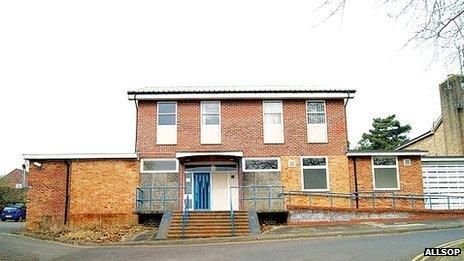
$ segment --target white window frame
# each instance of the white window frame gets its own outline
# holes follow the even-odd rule
[[[270,125],[280,125],[282,128],[282,141],[280,142],[264,142],[266,144],[281,144],[285,143],[285,132],[283,109],[283,101],[281,100],[263,100],[262,103],[262,112],[263,130],[263,136],[266,129],[265,117],[264,104],[267,102],[278,102],[280,103],[281,113],[280,117],[281,123],[279,124],[267,124]],[[263,141],[264,141],[264,135],[263,137]]]
[[[222,125],[221,116],[221,101],[216,101],[212,100],[210,101],[201,101],[200,104],[200,125],[207,125],[205,126],[212,125],[217,125],[221,126]],[[211,103],[214,102],[219,104],[218,108],[218,112],[219,120],[218,124],[203,124],[203,115],[215,115],[217,114],[208,113],[204,113],[203,110],[203,104],[206,103]]]
[[[306,137],[307,135],[306,141],[307,143],[314,144],[323,144],[328,143],[329,138],[328,135],[329,135],[328,130],[327,111],[327,109],[326,100],[306,100],[305,103],[305,113],[307,130]],[[323,142],[311,142],[309,139],[309,131],[308,126],[310,125],[308,117],[309,115],[308,108],[308,104],[311,102],[323,102],[324,104],[324,119],[326,128],[327,141]],[[315,123],[310,123],[313,124]]]
[[[176,126],[176,130],[177,128],[177,101],[158,101],[157,104],[157,116],[156,114],[157,120],[157,126],[160,126],[159,121],[159,116],[162,115],[170,115],[173,113],[160,113],[159,106],[160,103],[174,103],[175,105],[175,124],[173,125],[160,125],[163,126]]]
[[[179,171],[179,161],[175,158],[143,158],[145,159],[140,159],[140,173],[178,173]],[[176,169],[174,170],[144,170],[143,167],[145,161],[173,161],[175,160],[176,162]]]
[[[395,156],[395,162],[396,162],[395,166],[389,165],[378,165],[374,165],[374,158],[377,157],[392,157],[390,156],[372,156],[371,159],[371,166],[373,189],[376,191],[393,191],[400,190],[400,184],[399,165],[398,158],[399,157]],[[375,170],[376,166],[378,167],[376,168],[387,168],[396,169],[397,185],[397,187],[395,188],[376,188],[375,181]]]
[[[278,157],[251,157],[247,158],[242,158],[242,171],[245,172],[280,172],[281,170],[281,159]],[[276,169],[259,169],[247,170],[246,167],[246,163],[245,165],[246,160],[277,160],[278,162],[278,168]]]
[[[304,191],[323,192],[331,191],[330,190],[330,183],[329,164],[329,160],[327,156],[302,156],[300,157],[301,177],[301,190]],[[326,174],[327,188],[325,189],[305,189],[304,186],[304,169],[326,169]],[[303,166],[303,159],[307,159],[305,158],[324,158],[327,165],[323,166]]]
[[[281,113],[281,123],[279,124],[269,124],[272,125],[283,125],[283,101],[281,100],[263,100],[262,103],[263,122],[263,125],[266,124],[265,121],[265,113],[266,115],[264,108],[265,107],[264,104],[267,103],[280,103]]]

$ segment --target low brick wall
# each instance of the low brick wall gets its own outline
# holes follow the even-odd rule
[[[96,159],[94,160],[70,160],[68,193],[69,197],[67,216],[68,216],[67,225],[74,226],[105,225],[125,225],[137,223],[137,217],[135,213],[135,191],[139,183],[138,161],[134,159]],[[31,230],[45,229],[51,226],[65,226],[66,192],[66,178],[67,168],[64,160],[42,161],[41,168],[31,164],[29,172],[28,211],[26,227]]]
[[[438,211],[418,210],[396,209],[359,209],[336,208],[316,207],[308,207],[304,208],[296,206],[289,206],[288,224],[313,224],[328,223],[353,222],[386,220],[390,220],[394,221],[399,220],[411,220],[437,218],[464,218],[464,211]]]

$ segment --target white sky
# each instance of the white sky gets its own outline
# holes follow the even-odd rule
[[[371,1],[350,1],[342,23],[337,19],[316,28],[312,27],[320,18],[315,17],[313,1],[201,1],[43,1],[1,1],[0,7],[0,174],[4,174],[16,167],[21,167],[23,153],[124,152],[132,152],[134,148],[135,122],[135,105],[127,100],[126,90],[155,85],[290,84],[318,84],[335,88],[353,88],[358,90],[356,98],[350,101],[348,115],[350,141],[354,145],[371,124],[372,118],[396,113],[401,122],[413,125],[412,137],[428,130],[441,111],[437,85],[451,72],[439,63],[429,66],[431,51],[401,48],[409,36],[408,29],[390,19]]]

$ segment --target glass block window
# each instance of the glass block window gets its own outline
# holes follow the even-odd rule
[[[397,165],[397,158],[394,156],[376,156],[378,157],[373,157],[372,161],[373,171],[374,189],[379,190],[395,190],[399,189],[399,175]]]
[[[327,158],[323,157],[302,157],[302,186],[303,190],[325,191],[329,190],[328,177]]]
[[[158,115],[158,125],[176,125],[176,102],[158,102],[158,111],[157,109]]]
[[[176,159],[142,159],[141,162],[141,173],[163,173],[178,172],[178,163]]]
[[[325,107],[325,102],[323,101],[308,101],[307,104],[307,123],[310,124],[325,124],[326,122]]]
[[[244,159],[243,162],[243,171],[246,172],[267,171],[280,171],[280,160],[277,158],[256,158],[252,159],[250,158],[248,159]]]

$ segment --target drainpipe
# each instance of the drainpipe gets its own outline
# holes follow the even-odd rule
[[[360,208],[359,207],[358,187],[357,174],[357,166],[356,157],[353,157],[353,161],[354,179],[354,188],[355,192],[354,192],[356,204],[356,209]]]
[[[138,134],[138,109],[139,109],[138,105],[137,98],[136,99],[137,94],[134,94],[134,101],[136,109],[136,126],[135,139],[135,143],[134,150],[137,154],[137,150]]]
[[[350,146],[348,135],[347,117],[347,107],[349,99],[351,99],[350,94],[351,93],[347,92],[347,96],[346,100],[344,104],[345,127],[346,138],[347,144],[346,150],[348,151]]]
[[[71,169],[70,171],[71,164],[69,160],[65,160],[66,168],[66,180],[65,197],[65,201],[64,220],[64,225],[66,225],[68,224],[68,220],[69,202],[69,191],[70,179]]]

